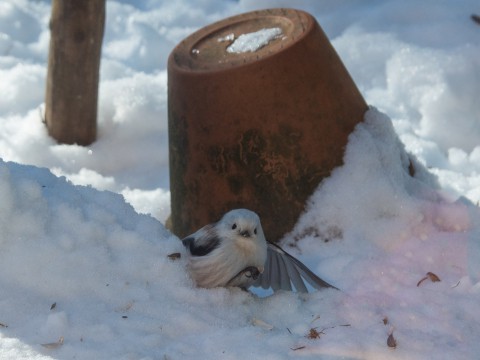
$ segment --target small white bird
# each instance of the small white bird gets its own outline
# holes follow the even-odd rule
[[[231,286],[237,286],[245,289],[251,286],[260,286],[266,289],[271,288],[275,290],[292,290],[292,285],[298,292],[308,292],[304,280],[316,289],[327,287],[336,288],[318,277],[301,262],[283,250],[277,245],[266,241],[258,215],[248,209],[234,209],[225,214],[220,221],[205,226],[182,240],[189,253],[189,259],[188,270],[198,286],[207,288]]]

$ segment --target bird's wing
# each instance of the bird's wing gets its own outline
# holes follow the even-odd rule
[[[318,277],[300,261],[275,244],[267,242],[267,259],[264,271],[254,283],[253,286],[262,287],[266,289],[271,288],[275,291],[278,290],[283,290],[292,291],[292,284],[298,292],[308,292],[305,281],[316,289],[327,288],[336,288]]]
[[[216,231],[215,230],[215,224],[209,224],[200,229],[196,232],[186,237],[182,240],[183,245],[188,249],[193,256],[204,256],[210,253],[220,245],[220,240]]]

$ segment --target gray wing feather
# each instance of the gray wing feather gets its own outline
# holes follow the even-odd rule
[[[260,286],[265,289],[267,289],[271,286],[269,285],[271,282],[270,275],[272,272],[271,268],[273,263],[271,258],[273,254],[269,251],[267,251],[267,261],[266,261],[264,273],[260,275],[260,277],[254,285],[255,286]]]
[[[299,272],[296,268],[290,261],[285,262],[288,273],[288,275],[293,285],[297,291],[306,293],[308,291],[303,281]]]
[[[260,286],[266,289],[271,287],[274,290],[291,290],[292,283],[297,291],[302,292],[308,292],[305,281],[316,289],[327,288],[336,288],[318,277],[300,261],[286,252],[277,245],[267,241],[267,259],[264,273],[254,282],[253,286]]]
[[[267,286],[267,288],[271,286],[271,284],[279,284],[279,272],[278,261],[277,257],[273,254],[270,254],[270,259],[267,255],[267,260],[271,260],[270,261],[269,265],[268,263],[266,269],[268,269],[268,273],[264,275],[266,275],[268,279]],[[267,254],[271,252],[267,250]]]
[[[309,269],[302,263],[297,259],[290,255],[286,253],[286,254],[294,264],[300,273],[303,279],[304,279],[312,286],[317,289],[326,288],[334,288],[338,290],[337,288],[328,283],[317,276]]]
[[[291,286],[290,279],[286,263],[289,261],[285,261],[285,259],[281,256],[277,256],[278,267],[279,275],[279,289],[290,291],[292,290]],[[276,290],[273,286],[271,287],[275,290]]]

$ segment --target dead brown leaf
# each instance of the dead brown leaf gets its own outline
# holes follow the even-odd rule
[[[323,329],[322,331],[318,331],[316,328],[311,328],[309,332],[306,337],[310,339],[318,339],[322,336],[320,335],[324,335]]]
[[[324,331],[329,329],[333,329],[337,327],[349,327],[352,325],[350,324],[339,324],[341,325],[337,325],[329,327],[323,328],[322,330],[318,331],[317,328],[311,328],[309,332],[306,336],[307,338],[312,339],[317,339],[321,337],[321,335],[325,335],[325,333]]]
[[[392,333],[388,336],[387,341],[387,343],[388,347],[392,348],[396,348],[397,344],[396,340],[393,335],[393,333]]]
[[[428,272],[425,277],[424,277],[417,283],[417,287],[419,287],[425,280],[430,279],[430,281],[435,282],[439,282],[441,281],[439,277],[435,274],[431,272]]]
[[[439,277],[435,274],[431,272],[428,272],[427,275],[433,283],[434,282],[439,282],[441,281]]]

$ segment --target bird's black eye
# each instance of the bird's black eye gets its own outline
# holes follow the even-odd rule
[[[254,234],[257,234],[257,229],[255,227],[254,232]]]
[[[232,226],[232,230],[236,229],[237,227],[237,226],[235,222]]]

